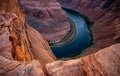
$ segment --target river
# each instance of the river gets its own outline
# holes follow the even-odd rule
[[[75,23],[76,33],[75,37],[69,42],[66,43],[62,45],[52,46],[51,47],[52,50],[57,57],[64,57],[68,56],[72,54],[74,54],[78,52],[82,52],[84,48],[85,48],[89,45],[90,41],[90,37],[87,23],[85,19],[83,18],[85,17],[83,17],[77,12],[73,10],[68,9],[64,9],[66,12],[68,18],[69,18]]]

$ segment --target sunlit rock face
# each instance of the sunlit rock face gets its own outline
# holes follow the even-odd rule
[[[77,59],[65,61],[56,61],[55,62],[56,58],[51,51],[51,50],[48,44],[43,38],[40,34],[40,33],[35,30],[26,23],[25,18],[25,17],[21,8],[18,3],[18,0],[0,0],[0,76],[119,76],[120,72],[120,44],[113,45],[104,49],[100,50],[96,53],[83,57]],[[112,24],[110,25],[108,25],[113,27],[110,27],[111,28],[112,28],[118,27],[112,31],[115,31],[112,33],[115,33],[112,38],[115,43],[118,41],[119,42],[119,18],[118,10],[114,10],[117,11],[116,13],[112,11],[111,13],[109,9],[109,14],[107,13],[107,19],[105,19],[103,18],[104,21],[109,24],[107,21],[110,18],[110,22],[114,23],[114,27],[113,26]],[[99,27],[100,26],[103,26],[101,22],[101,25],[99,22],[99,26],[97,24],[101,19],[101,18],[96,21],[94,28],[97,26]],[[109,16],[110,13],[111,17],[114,17],[113,22],[111,19]],[[47,1],[48,0],[40,0],[42,1],[45,3],[47,3],[43,1]],[[104,26],[106,25],[106,30],[108,27],[109,26],[105,24]],[[104,45],[108,45],[109,44],[102,44]],[[103,34],[106,33],[105,31]],[[48,6],[48,5],[49,4],[45,5]],[[96,46],[98,46],[97,43]],[[117,9],[119,8],[118,6]],[[107,36],[106,39],[108,38]],[[99,38],[98,41],[99,43]],[[99,50],[101,47],[100,45],[100,47]],[[106,14],[105,17],[106,18]],[[105,39],[104,42],[105,43]]]
[[[55,0],[20,0],[20,2],[23,8],[27,18],[27,20],[29,24],[40,32],[46,40],[50,41],[59,40],[65,36],[70,30],[70,24],[68,22],[65,12],[61,9],[61,5]]]
[[[90,20],[94,21],[94,25],[92,27],[94,41],[94,45],[90,48],[87,49],[89,50],[85,52],[85,55],[88,54],[95,52],[95,51],[106,47],[112,44],[119,43],[120,41],[120,5],[119,7],[120,3],[120,0],[56,0],[61,3],[63,7],[67,7],[75,9],[80,12],[84,14],[90,18]]]
[[[120,74],[120,49],[119,51],[120,47],[120,44],[116,44],[101,50],[98,52],[91,55],[90,55],[76,59],[72,60],[64,61],[57,61],[46,65],[47,72],[48,72],[50,76],[119,76]]]
[[[45,73],[45,65],[48,63],[52,62],[56,60],[56,58],[53,54],[48,44],[38,32],[29,26],[28,25],[25,20],[25,17],[19,4],[17,0],[0,0],[0,68],[0,76],[45,76],[44,71]]]

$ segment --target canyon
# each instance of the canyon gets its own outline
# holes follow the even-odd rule
[[[91,19],[94,23],[92,27],[93,36],[94,40],[94,44],[90,47],[89,47],[80,55],[83,57],[78,57],[75,59],[66,59],[68,60],[57,59],[53,53],[47,41],[58,40],[64,37],[70,30],[70,25],[67,18],[65,11],[61,10],[61,5],[55,0],[18,0],[0,0],[0,76],[119,76],[120,74],[120,16],[119,12],[120,8],[119,7],[120,1],[118,0],[112,1],[108,2],[108,0],[68,0],[58,0],[62,5],[62,7],[67,7],[75,9],[83,13]]]
[[[93,24],[91,31],[92,29],[93,35],[93,43],[94,43],[90,48],[86,49],[86,51],[81,55],[85,56],[83,55],[88,55],[92,53],[96,52],[96,51],[111,45],[117,43],[119,43],[120,41],[120,8],[119,4],[120,6],[120,1],[118,0],[56,0],[61,3],[62,7],[66,7],[74,9],[79,12],[85,14],[90,20],[94,22],[94,26]]]
[[[56,58],[52,52],[48,44],[38,32],[29,26],[28,25],[25,20],[25,15],[24,15],[22,10],[20,6],[19,5],[17,0],[9,0],[9,3],[8,0],[0,0],[0,6],[1,4],[0,11],[0,68],[1,66],[0,72],[0,76],[13,76],[18,75],[16,76],[21,76],[31,73],[32,76],[36,76],[33,74],[37,74],[36,75],[40,74],[44,71],[45,67],[46,64],[52,62],[56,60]],[[27,70],[26,71],[26,72],[23,71]],[[14,6],[14,10],[13,8]],[[36,43],[33,43],[34,42]]]
[[[48,72],[50,76],[119,76],[120,74],[120,58],[119,60],[120,56],[120,44],[116,44],[98,51],[99,52],[86,56],[82,57],[77,59],[64,61],[60,60],[46,65],[47,72]]]
[[[26,15],[26,18],[29,24],[42,34],[43,36],[47,41],[51,41],[51,42],[55,41],[57,42],[61,40],[59,39],[62,39],[70,30],[70,25],[67,19],[66,13],[61,9],[61,6],[57,1],[53,0],[49,1],[49,0],[42,1],[44,0],[20,0],[21,5],[23,8]]]

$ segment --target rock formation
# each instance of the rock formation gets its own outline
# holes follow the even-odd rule
[[[119,76],[120,74],[120,49],[119,51],[120,47],[120,44],[116,44],[101,50],[96,53],[94,53],[94,54],[79,58],[79,59],[70,60],[66,61],[57,61],[46,65],[47,71],[48,72],[50,76]]]
[[[120,0],[56,0],[59,1],[62,5],[63,7],[67,7],[75,9],[81,13],[82,13],[89,17],[94,23],[94,25],[92,27],[94,41],[94,45],[90,48],[88,48],[86,52],[85,51],[84,55],[87,55],[96,51],[97,50],[104,48],[113,44],[118,43],[120,42],[120,5],[119,7],[120,3]]]
[[[0,0],[0,76],[45,76],[43,72],[45,72],[45,65],[48,63],[52,62],[56,60],[56,58],[53,54],[48,44],[42,37],[38,32],[26,24],[25,18],[23,12],[20,7],[17,0]]]
[[[55,0],[20,0],[21,4],[21,5],[23,8],[25,12],[27,19],[28,23],[33,27],[39,31],[43,36],[45,39],[52,42],[53,41],[58,41],[66,35],[70,30],[70,24],[68,22],[65,12],[61,9],[61,5]]]
[[[19,5],[18,0],[0,0],[0,76],[119,76],[120,74],[120,44],[116,44],[101,50],[93,54],[76,59],[72,60],[64,61],[56,61],[55,62],[56,58],[53,54],[47,42],[42,37],[42,35],[35,30],[26,23],[26,20],[23,12],[20,6]],[[119,7],[117,7],[119,3],[119,0],[118,2],[114,2],[111,6],[109,1],[109,5],[103,7],[106,9],[102,10],[101,11],[100,16],[103,10],[104,16],[97,18],[97,14],[96,17],[89,15],[89,13],[86,13],[86,15],[90,16],[91,19],[95,21],[95,24],[93,28],[96,43],[94,49],[92,46],[92,50],[94,50],[99,49],[112,44],[116,43],[120,41],[120,34],[119,25],[120,27],[119,20]],[[47,0],[40,0],[43,4],[42,3],[42,7],[47,8],[47,7],[53,8],[52,6],[50,7],[49,5],[49,1]],[[63,20],[63,24],[67,23],[66,24],[64,28],[66,32],[67,33],[69,29],[69,23]],[[35,1],[36,7],[37,9],[37,2],[39,7],[39,3],[38,1],[39,0],[34,0],[30,5],[35,5],[34,4],[34,2]],[[45,23],[49,23],[49,18],[44,19],[46,20],[42,19],[44,24]],[[85,0],[81,2],[85,2],[85,6],[90,5],[89,3],[87,4],[86,3],[87,0]],[[60,29],[57,30],[57,26],[53,32],[60,30]],[[100,10],[100,8],[96,8],[93,10]],[[32,15],[28,14],[32,18],[33,12]],[[66,26],[68,27],[67,32],[66,30]],[[108,7],[110,8],[106,10],[107,6]],[[53,3],[57,1],[53,0]],[[66,16],[64,20],[67,20]],[[65,36],[65,33],[61,34]],[[26,1],[27,3],[27,0],[24,0],[23,2]],[[52,21],[56,20],[57,19],[53,19]],[[106,33],[105,31],[104,27],[105,29],[106,27]],[[93,0],[93,4],[95,0]],[[47,5],[46,1],[48,1]],[[62,13],[63,15],[66,13]],[[39,14],[37,15],[41,15],[43,14]],[[44,16],[40,17],[44,18]],[[35,19],[38,20],[39,23],[39,19]],[[45,30],[47,26],[45,26]],[[100,28],[104,28],[100,30]],[[91,50],[89,47],[89,51]],[[28,0],[28,6],[29,2]],[[31,7],[29,6],[32,9],[32,6]],[[111,18],[108,17],[111,16]],[[107,40],[111,39],[110,40],[110,41]],[[43,5],[45,4],[46,6]],[[48,17],[50,16],[45,16]]]

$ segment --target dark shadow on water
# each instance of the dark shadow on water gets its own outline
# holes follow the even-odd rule
[[[65,49],[67,48],[67,46],[69,47],[69,45],[71,45],[71,44],[65,44],[66,46],[63,45],[63,46],[60,46],[60,47],[55,47],[55,46],[54,47],[51,46],[51,47],[56,56],[59,58],[67,57],[68,58],[68,57],[75,57],[81,54],[80,54],[83,50],[86,49],[87,47],[90,47],[93,44],[93,34],[92,34],[92,30],[91,30],[92,25],[95,23],[92,21],[89,20],[89,18],[83,14],[82,14],[78,12],[77,11],[69,8],[62,7],[63,10],[67,11],[67,12],[69,12],[75,16],[76,16],[78,15],[81,16],[84,20],[86,22],[88,31],[89,30],[89,37],[90,37],[89,43],[87,44],[87,46],[86,46],[86,42],[85,42],[85,47],[78,50],[78,48],[71,48],[71,53],[70,53],[70,49],[69,50],[66,50],[66,52],[65,52]],[[78,47],[80,46],[81,44],[80,45],[78,44],[76,45],[76,44],[72,46],[76,46],[79,45]],[[59,55],[64,50],[63,55]],[[63,50],[61,48],[63,47]],[[74,51],[74,50],[77,50],[77,51]],[[69,54],[67,55],[67,53]],[[81,47],[84,45],[81,46]],[[60,48],[60,47],[62,47]],[[66,53],[66,52],[68,52]],[[69,17],[68,17],[69,18]],[[74,22],[74,21],[73,22]],[[81,41],[80,41],[81,42]],[[83,41],[82,41],[83,42]],[[78,43],[78,42],[77,42]],[[84,44],[84,43],[83,44]],[[60,49],[59,49],[60,48]],[[60,49],[61,49],[61,50]],[[72,50],[73,50],[73,51]],[[68,51],[69,51],[69,52]],[[74,51],[74,52],[73,51]],[[66,54],[65,53],[66,53]]]

